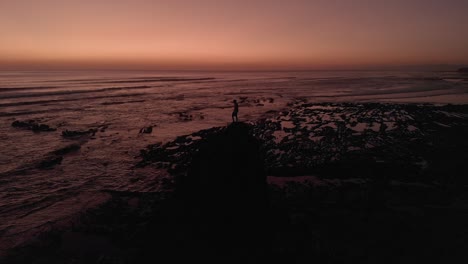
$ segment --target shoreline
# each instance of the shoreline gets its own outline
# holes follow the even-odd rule
[[[308,220],[298,220],[303,224],[310,220],[308,210],[321,214],[327,220],[333,214],[349,214],[353,218],[365,211],[370,218],[382,211],[389,219],[399,215],[413,224],[415,213],[440,208],[452,212],[465,210],[464,194],[468,181],[462,177],[466,171],[463,159],[467,141],[464,136],[468,126],[468,105],[398,104],[366,103],[309,103],[298,101],[279,111],[248,125],[250,133],[260,142],[269,193],[269,202],[274,214],[281,212],[282,217],[289,218],[298,213]],[[115,240],[108,237],[115,231],[91,231],[97,226],[102,226],[113,217],[127,219],[156,229],[152,214],[171,215],[166,209],[157,213],[158,203],[166,203],[175,210],[179,207],[177,199],[173,199],[172,190],[177,189],[179,179],[186,175],[197,149],[211,138],[230,128],[219,127],[199,131],[185,136],[181,136],[164,144],[160,143],[150,145],[141,151],[141,159],[135,168],[148,166],[160,170],[166,170],[171,175],[160,179],[161,189],[159,193],[108,192],[112,198],[96,208],[80,214],[78,218],[88,220],[73,224],[71,229],[56,230],[27,246],[10,251],[11,262],[42,252],[44,261],[60,261],[47,253],[53,244],[81,243],[98,234],[112,250],[104,254],[120,259],[139,259],[135,253],[127,252],[125,257],[115,253],[116,241],[125,241],[125,234],[136,232],[139,228],[130,224],[119,229],[120,238]],[[60,249],[65,256],[83,258],[82,253],[68,252],[66,247]],[[295,224],[287,221],[282,228],[293,228]],[[110,229],[118,227],[113,224],[107,223]],[[355,222],[356,228],[367,229]],[[91,250],[86,246],[80,245],[84,251]],[[95,258],[103,257],[97,253],[92,253]],[[325,243],[312,239],[311,243]],[[148,212],[139,216],[141,210]],[[274,222],[276,217],[267,217]],[[346,249],[346,244],[338,246]],[[168,233],[166,239],[171,239]]]

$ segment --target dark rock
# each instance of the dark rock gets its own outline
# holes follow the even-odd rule
[[[104,125],[100,127],[100,132],[105,132],[108,127],[108,125]]]
[[[212,247],[231,248],[230,243],[234,243],[240,239],[245,240],[244,243],[258,243],[259,239],[265,238],[262,231],[265,227],[265,215],[267,203],[267,189],[266,176],[260,149],[260,143],[252,134],[252,127],[243,123],[233,123],[226,129],[209,137],[201,143],[199,151],[195,153],[186,176],[182,177],[177,184],[176,190],[185,204],[192,222],[201,231],[200,235],[212,241]]]
[[[61,156],[50,156],[48,157],[38,164],[38,168],[43,169],[52,168],[56,165],[61,164],[63,157]]]
[[[18,128],[22,128],[34,131],[35,132],[45,132],[56,131],[56,129],[55,128],[51,128],[49,125],[37,123],[37,122],[33,120],[23,121],[15,120],[11,125],[14,127]]]
[[[149,134],[152,133],[153,127],[151,126],[147,127],[144,127],[140,129],[139,133],[145,133]]]
[[[58,155],[64,155],[68,154],[72,152],[78,151],[81,147],[80,145],[76,144],[72,144],[63,148],[56,150],[52,152],[51,153],[51,154]]]
[[[213,128],[178,137],[174,141],[150,145],[141,151],[141,166],[151,165],[167,170],[172,175],[155,181],[161,185],[162,192],[106,191],[112,195],[111,200],[95,210],[87,210],[70,229],[81,233],[78,240],[73,240],[73,250],[63,246],[70,237],[51,235],[49,242],[35,248],[30,246],[16,254],[18,261],[3,261],[9,263],[151,263],[156,259],[169,262],[222,260],[232,263],[377,263],[381,262],[394,263],[418,262],[429,263],[465,263],[467,246],[460,234],[467,233],[467,167],[466,159],[468,124],[468,106],[458,105],[437,106],[429,105],[357,104],[313,104],[302,106],[303,101],[296,101],[288,113],[260,120],[253,126],[237,123],[225,128]],[[282,120],[292,121],[296,126],[280,143],[273,133],[281,129]],[[52,156],[43,162],[44,167],[53,166],[61,158]],[[268,208],[265,187],[265,169],[268,173]],[[135,175],[128,182],[142,184],[144,180]],[[304,116],[313,120],[304,127]],[[324,116],[322,123],[317,121],[317,115]],[[354,133],[350,128],[353,124],[358,132]],[[321,109],[329,105],[337,109]],[[446,128],[437,123],[450,124]],[[97,246],[94,241],[105,241]]]
[[[382,122],[380,125],[379,132],[381,133],[385,133],[385,132],[388,127],[385,123]]]
[[[17,120],[12,123],[13,128],[14,127],[23,128],[27,128],[31,127],[33,122],[34,122],[33,120],[25,121],[19,121]]]
[[[97,131],[96,129],[88,129],[90,130],[82,131],[78,131],[68,130],[62,131],[62,136],[68,138],[79,137],[83,136],[88,135],[94,136]]]
[[[468,73],[468,67],[462,67],[464,68],[460,68],[459,67],[458,72],[463,73]]]
[[[54,167],[62,162],[63,158],[63,156],[68,154],[74,152],[78,151],[81,147],[80,145],[76,144],[72,144],[56,150],[49,153],[48,154],[42,161],[38,163],[36,167],[40,169],[49,169]]]
[[[234,203],[243,202],[249,203],[248,207],[252,204],[264,202],[266,183],[266,178],[260,151],[260,142],[251,134],[252,127],[243,123],[233,123],[226,129],[209,137],[204,141],[200,143],[199,150],[194,156],[187,175],[181,182],[181,188],[185,194],[194,198],[204,200],[219,200],[211,198],[218,197],[229,198],[236,197],[228,202]]]
[[[193,120],[193,116],[189,114],[186,112],[179,112],[178,115],[179,120],[182,121],[191,121]]]

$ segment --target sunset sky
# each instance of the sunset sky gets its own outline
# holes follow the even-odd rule
[[[260,0],[237,1],[123,0],[0,0],[0,69],[176,69],[330,69],[443,64],[468,64],[468,0],[463,0],[385,0],[315,0],[264,1]]]

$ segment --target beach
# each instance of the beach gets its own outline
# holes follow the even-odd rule
[[[438,238],[440,242],[431,244],[435,249],[449,250],[442,244],[445,225],[453,224],[447,236],[455,236],[453,229],[465,230],[460,224],[450,222],[453,217],[465,219],[466,166],[464,162],[468,121],[468,76],[455,72],[336,72],[195,73],[177,72],[48,73],[2,73],[0,85],[0,134],[2,141],[0,180],[0,227],[2,256],[12,255],[9,260],[20,263],[42,251],[40,261],[61,264],[74,258],[84,263],[101,259],[106,263],[141,260],[151,251],[150,242],[163,245],[161,251],[173,252],[178,246],[176,237],[195,243],[197,239],[188,235],[192,231],[170,222],[186,212],[174,193],[193,166],[192,158],[212,138],[232,131],[231,116],[233,98],[239,101],[239,120],[248,128],[232,133],[247,134],[257,141],[264,183],[268,191],[268,211],[257,217],[267,219],[274,230],[258,236],[260,240],[273,236],[278,242],[261,249],[259,253],[286,258],[291,255],[306,259],[305,252],[310,251],[322,261],[340,261],[339,256],[359,261],[370,242],[360,236],[355,247],[337,241],[355,236],[350,230],[355,228],[367,236],[384,225],[402,236],[400,249],[409,244],[400,228],[405,225],[414,225],[432,215],[437,220],[427,222],[416,230],[417,242]],[[103,243],[107,253],[88,252],[90,237]],[[308,250],[279,245],[289,238],[308,246]],[[141,233],[148,227],[156,237],[162,225],[169,227],[159,240]],[[136,251],[126,244],[135,239],[144,244]],[[68,251],[66,243],[78,244],[83,251]],[[59,243],[59,257],[52,257],[53,243]],[[457,258],[465,247],[449,247]],[[332,224],[320,229],[328,221],[343,228],[338,231],[331,229]],[[424,231],[437,227],[433,238]],[[220,177],[227,172],[213,165]],[[368,225],[361,224],[362,218],[373,223]],[[382,257],[377,250],[373,260]],[[191,246],[184,244],[181,248],[187,250]],[[339,218],[349,218],[345,224]],[[341,252],[333,254],[332,247]]]

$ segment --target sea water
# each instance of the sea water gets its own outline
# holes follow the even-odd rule
[[[230,122],[234,99],[239,102],[239,121],[254,121],[268,113],[287,108],[288,103],[299,99],[311,102],[382,102],[405,103],[468,103],[468,77],[455,72],[327,71],[299,72],[216,72],[86,71],[47,71],[11,72],[5,71],[0,73],[0,251],[16,245],[33,234],[47,230],[55,224],[106,200],[103,190],[142,192],[155,192],[160,190],[159,179],[166,176],[163,172],[150,168],[139,169],[135,168],[140,150],[149,144],[168,141],[178,136],[215,126],[224,126]],[[45,169],[36,167],[49,153],[72,144],[79,144],[81,150],[65,155],[60,165]],[[22,121],[31,120],[48,125],[58,130],[51,132],[36,132],[12,127],[11,123],[16,120]],[[61,136],[63,130],[100,129],[94,136],[69,139]],[[152,133],[140,133],[141,128],[152,126]]]

